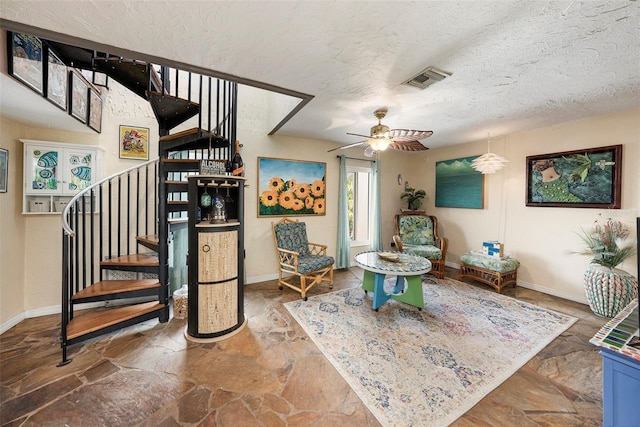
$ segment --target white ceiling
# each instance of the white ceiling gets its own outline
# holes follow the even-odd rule
[[[423,144],[432,148],[485,139],[490,131],[492,138],[508,133],[640,106],[640,0],[570,1],[454,1],[316,2],[268,1],[248,2],[226,1],[60,1],[1,0],[0,18],[98,43],[221,72],[315,96],[311,101],[279,130],[279,134],[328,140],[346,144],[358,141],[345,132],[366,133],[376,121],[372,111],[384,106],[390,110],[383,123],[391,127],[435,131]],[[421,91],[400,84],[430,65],[453,75]],[[2,83],[2,111],[8,111],[5,79]]]

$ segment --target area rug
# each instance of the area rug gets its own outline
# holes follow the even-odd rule
[[[358,287],[311,297],[306,301],[301,300],[285,303],[287,309],[344,378],[383,426],[446,426],[465,413],[578,319],[451,279],[438,280],[425,276],[423,286],[425,306],[423,310],[392,300],[382,305],[377,312],[372,309],[372,297]]]

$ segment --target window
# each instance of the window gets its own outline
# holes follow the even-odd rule
[[[368,245],[370,240],[370,219],[371,213],[370,200],[370,189],[371,169],[368,167],[357,167],[347,165],[347,192],[349,227],[349,236],[353,246],[360,245]]]

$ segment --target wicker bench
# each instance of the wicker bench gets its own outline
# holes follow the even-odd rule
[[[471,278],[489,285],[493,287],[499,294],[504,286],[511,284],[515,287],[517,284],[517,270],[520,264],[519,261],[513,258],[493,258],[479,254],[467,253],[460,257],[460,280],[467,278]]]

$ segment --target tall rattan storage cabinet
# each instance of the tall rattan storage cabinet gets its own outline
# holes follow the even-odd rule
[[[244,185],[245,179],[241,177],[197,175],[188,177],[189,223],[188,285],[188,324],[186,334],[188,339],[205,341],[221,339],[237,331],[245,324],[243,287],[244,283]]]

